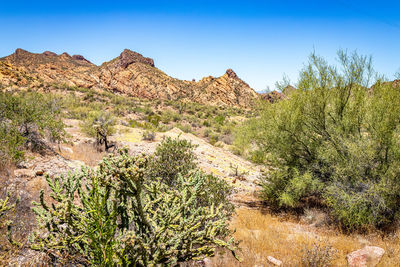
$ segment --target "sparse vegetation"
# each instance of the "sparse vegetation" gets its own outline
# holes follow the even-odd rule
[[[105,112],[101,111],[99,112],[93,111],[89,113],[87,118],[82,125],[82,130],[89,135],[96,138],[97,145],[101,146],[104,144],[105,151],[108,151],[110,148],[116,145],[109,142],[109,137],[116,132],[114,127],[115,123],[115,119],[113,117],[109,112]]]
[[[145,131],[142,136],[142,139],[146,141],[154,141],[155,139],[155,133],[151,131]]]
[[[16,162],[22,159],[24,154],[24,149],[30,149],[35,151],[39,151],[46,147],[45,140],[47,137],[51,141],[61,141],[64,135],[64,125],[61,120],[60,116],[61,112],[58,101],[50,96],[48,97],[38,93],[30,92],[16,94],[4,92],[0,92],[0,156],[2,161],[9,160]]]
[[[324,244],[326,243],[319,240],[305,246],[302,251],[303,253],[301,261],[303,267],[327,267],[332,266],[332,263],[335,255],[335,251],[330,244]]]
[[[10,195],[8,194],[4,199],[0,199],[0,263],[1,265],[5,263],[7,258],[12,250],[12,246],[21,246],[14,238],[12,230],[13,223],[12,219],[11,212],[15,211],[17,205],[19,200],[17,199],[14,204],[10,204]]]

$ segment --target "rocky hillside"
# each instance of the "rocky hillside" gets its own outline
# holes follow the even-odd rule
[[[137,97],[150,99],[179,100],[188,100],[205,104],[233,106],[240,107],[251,107],[258,94],[246,83],[239,78],[233,70],[228,69],[224,75],[217,78],[209,76],[197,81],[186,81],[173,78],[156,68],[153,59],[145,57],[138,53],[126,49],[116,58],[99,66],[93,64],[80,55],[71,56],[66,53],[59,55],[49,51],[39,54],[17,49],[13,54],[0,59],[0,82],[4,88],[15,85],[19,86],[42,87],[53,85],[76,86],[80,87],[111,91]]]

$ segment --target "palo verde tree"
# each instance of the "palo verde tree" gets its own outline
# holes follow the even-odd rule
[[[273,170],[264,177],[261,196],[278,207],[301,207],[306,199],[313,199],[329,209],[333,218],[344,228],[350,230],[364,229],[372,226],[383,227],[396,221],[400,211],[400,145],[399,141],[400,127],[400,90],[378,79],[372,67],[371,58],[339,51],[338,56],[339,66],[328,64],[324,59],[312,54],[308,63],[301,72],[297,87],[288,97],[275,103],[267,103],[263,105],[260,118],[248,121],[238,133],[238,139],[256,146],[266,157]]]

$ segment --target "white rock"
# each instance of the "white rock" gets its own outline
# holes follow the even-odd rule
[[[282,261],[279,260],[271,256],[269,256],[267,257],[268,261],[277,266],[281,266],[282,265]]]

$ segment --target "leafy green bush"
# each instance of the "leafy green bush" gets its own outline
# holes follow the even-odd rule
[[[150,179],[146,178],[150,166],[149,158],[144,156],[133,157],[129,156],[127,150],[121,150],[118,155],[110,156],[102,161],[97,170],[85,169],[77,173],[55,178],[46,178],[51,189],[52,205],[45,203],[43,191],[34,211],[45,235],[34,234],[32,248],[48,252],[62,263],[62,259],[67,259],[71,262],[104,266],[174,266],[181,262],[200,259],[214,255],[217,248],[225,248],[235,253],[237,243],[230,237],[231,232],[228,228],[228,216],[222,200],[217,204],[220,194],[210,198],[205,188],[212,178],[197,172],[177,176],[173,187],[163,182],[163,179]]]
[[[225,116],[221,114],[218,114],[214,119],[217,124],[222,125],[224,124],[225,120]]]
[[[64,135],[64,125],[61,119],[61,110],[57,99],[43,95],[38,93],[30,92],[15,94],[4,92],[0,92],[0,155],[2,159],[10,159],[13,161],[17,161],[23,158],[23,151],[26,147],[37,151],[42,149],[46,146],[44,140],[47,136],[52,141],[61,141]]]
[[[297,90],[293,91],[288,98],[274,103],[265,103],[262,108],[260,117],[248,121],[236,134],[237,138],[236,143],[243,147],[255,146],[257,150],[262,152],[273,170],[264,177],[262,196],[279,206],[299,207],[307,197],[314,197],[329,208],[333,216],[343,228],[351,230],[368,228],[372,226],[381,227],[394,222],[400,213],[400,144],[398,140],[400,132],[400,91],[387,83],[376,81],[373,87],[368,88],[376,75],[372,68],[370,58],[361,56],[356,53],[351,55],[339,50],[338,56],[341,67],[331,66],[321,58],[311,55],[309,64],[301,71]]]

